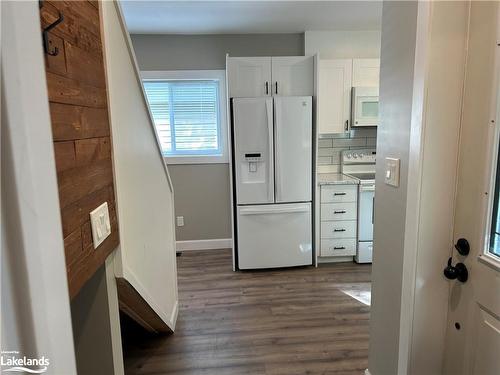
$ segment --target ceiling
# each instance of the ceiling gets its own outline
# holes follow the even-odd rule
[[[122,7],[128,28],[131,33],[154,34],[228,34],[251,33],[292,33],[303,32],[307,30],[380,30],[382,5],[380,1],[234,1],[179,1],[121,0]]]

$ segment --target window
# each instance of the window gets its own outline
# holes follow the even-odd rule
[[[488,188],[489,192],[485,196],[488,201],[488,214],[486,224],[487,232],[485,236],[486,240],[483,249],[482,259],[496,267],[500,267],[500,95],[498,98],[496,120],[494,126],[490,127],[490,132],[488,148],[488,153],[491,157],[489,164],[490,175]]]
[[[227,163],[225,114],[224,75],[219,71],[177,71],[175,72],[151,72],[143,73],[143,83],[147,99],[164,156],[169,164],[200,163]]]
[[[494,190],[493,202],[491,223],[490,234],[489,253],[495,256],[500,257],[500,212],[499,208],[500,192],[500,154],[497,154],[497,161],[494,185],[495,185]],[[499,153],[500,153],[500,147],[497,147]]]

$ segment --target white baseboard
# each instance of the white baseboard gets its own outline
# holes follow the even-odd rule
[[[179,251],[205,250],[224,249],[232,248],[232,241],[231,237],[226,239],[213,239],[203,240],[181,241],[176,241],[176,250]]]
[[[175,331],[176,323],[178,315],[179,310],[178,306],[179,306],[178,300],[176,300],[171,315],[170,324],[171,322],[170,329],[171,327],[172,331]]]
[[[319,257],[317,258],[318,262],[318,264],[331,263],[350,262],[354,262],[354,257],[352,256],[338,256],[334,257]]]

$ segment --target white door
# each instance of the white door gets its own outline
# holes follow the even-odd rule
[[[311,203],[263,205],[259,206],[238,206],[237,217],[238,264],[240,269],[250,269],[284,267],[307,265],[312,265],[312,226]]]
[[[378,87],[380,78],[380,59],[353,59],[353,66],[352,87]]]
[[[344,132],[349,129],[350,113],[350,106],[352,74],[352,60],[348,59],[340,60],[319,60],[318,88],[318,113],[319,133],[327,134]]]
[[[462,256],[455,248],[451,253],[453,266],[462,262],[468,270],[468,279],[465,283],[457,280],[450,281],[450,290],[444,370],[444,374],[500,375],[500,243],[499,239],[500,219],[499,214],[500,164],[498,159],[500,127],[500,112],[498,76],[500,69],[500,8],[497,2],[472,2],[470,13],[470,29],[468,49],[467,72],[463,103],[462,124],[455,216],[454,239],[465,238],[470,245],[470,253]]]
[[[259,97],[271,95],[271,57],[228,57],[227,61],[229,97]]]
[[[275,202],[302,202],[311,200],[312,184],[312,97],[295,96],[293,97],[274,97],[274,106],[275,122],[274,126],[275,152]]]
[[[233,155],[236,179],[236,194],[237,204],[261,204],[274,202],[274,152],[273,140],[274,136],[273,121],[273,98],[237,98],[232,100],[233,112],[233,127],[234,149]]]
[[[314,95],[314,56],[292,56],[290,57],[272,57],[272,82],[273,80],[272,91],[272,95],[289,96],[310,96]]]

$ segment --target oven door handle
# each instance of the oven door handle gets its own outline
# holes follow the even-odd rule
[[[375,185],[360,185],[360,191],[363,192],[374,192],[375,190]]]
[[[371,221],[373,226],[374,222],[374,210],[375,206],[374,204],[375,194],[372,198],[372,219]]]

